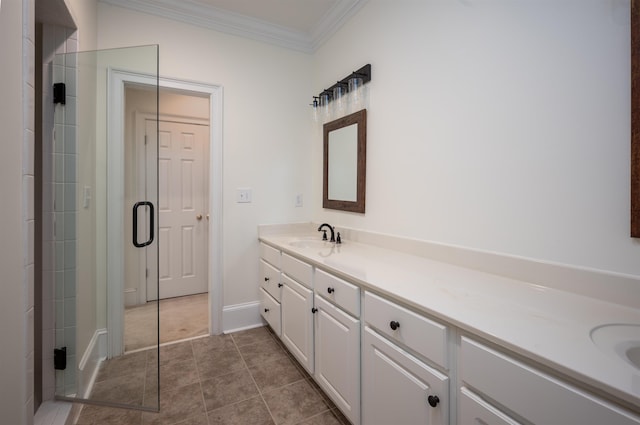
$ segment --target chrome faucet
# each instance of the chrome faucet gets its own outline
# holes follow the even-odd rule
[[[334,228],[330,225],[326,223],[322,223],[318,228],[318,231],[322,231],[324,232],[323,235],[322,240],[327,240],[327,237],[326,230],[323,230],[323,227],[328,227],[331,233],[330,243],[331,242],[336,242],[334,232]]]

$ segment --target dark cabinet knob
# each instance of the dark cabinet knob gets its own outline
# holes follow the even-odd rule
[[[431,407],[436,407],[440,401],[438,396],[434,396],[430,395],[429,397],[428,395],[428,402]]]
[[[317,308],[315,308],[315,307],[311,309],[311,312],[314,314],[318,311]]]
[[[279,288],[283,286],[283,284],[282,283],[278,283],[278,286]]]
[[[270,311],[268,308],[265,308],[264,311],[266,313]]]
[[[271,279],[269,277],[265,277],[264,280],[266,282],[267,282]]]
[[[335,290],[334,288],[328,287],[327,290],[328,293],[330,294],[334,292]]]
[[[400,323],[397,321],[391,321],[389,325],[392,330],[396,330],[400,327]]]

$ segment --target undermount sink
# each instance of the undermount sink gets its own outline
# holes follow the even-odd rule
[[[320,240],[304,239],[299,239],[288,242],[290,246],[301,248],[331,248],[335,244],[327,241]]]
[[[595,345],[604,352],[608,354],[616,357],[624,361],[636,369],[640,370],[640,324],[609,324],[596,327],[591,332],[590,336]]]

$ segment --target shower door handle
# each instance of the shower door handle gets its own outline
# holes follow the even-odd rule
[[[148,201],[139,201],[134,204],[133,209],[133,245],[138,248],[141,248],[149,245],[153,242],[154,238],[154,207],[152,203]],[[149,240],[142,242],[138,242],[137,238],[138,224],[138,208],[142,206],[148,206],[150,213],[150,227]]]

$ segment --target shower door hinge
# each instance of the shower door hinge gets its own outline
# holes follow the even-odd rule
[[[66,103],[66,87],[65,83],[54,83],[53,88],[53,100],[54,104],[58,104],[59,103],[63,105],[67,104]]]
[[[148,137],[145,133],[144,140],[144,144],[147,145],[148,139]]]
[[[54,349],[54,369],[59,370],[64,370],[66,369],[67,359],[67,347],[63,347],[59,349]]]

